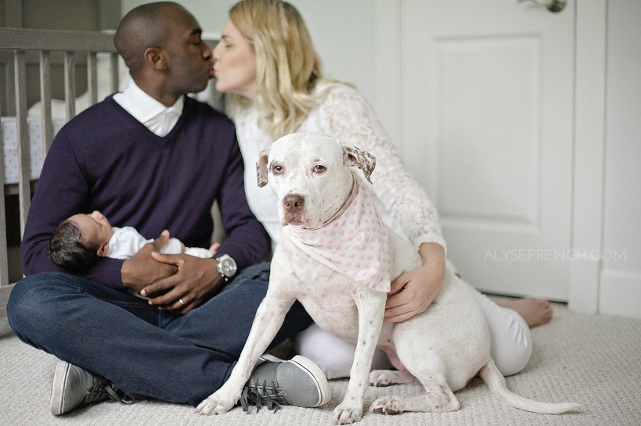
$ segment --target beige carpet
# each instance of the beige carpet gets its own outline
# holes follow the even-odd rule
[[[583,408],[581,412],[557,416],[534,414],[513,409],[491,395],[482,381],[476,377],[464,390],[457,393],[462,406],[458,412],[441,414],[421,413],[406,413],[395,416],[365,413],[361,425],[519,425],[641,425],[641,320],[611,316],[589,315],[572,312],[562,305],[554,305],[555,315],[552,323],[533,329],[535,349],[532,358],[524,371],[507,379],[509,388],[523,396],[549,402],[579,402]],[[330,425],[332,409],[342,400],[347,384],[345,380],[331,381],[332,399],[324,408],[316,409],[285,407],[275,413],[263,409],[259,412],[243,413],[241,409],[234,409],[224,416],[204,417],[194,415],[192,407],[153,401],[143,401],[130,406],[113,403],[101,403],[77,410],[65,416],[56,418],[48,412],[49,395],[56,359],[22,343],[14,336],[4,317],[0,322],[0,425],[263,425],[267,426],[294,425]],[[385,388],[370,388],[365,396],[367,405],[379,396],[388,394],[413,395],[422,393],[419,385],[402,385]]]

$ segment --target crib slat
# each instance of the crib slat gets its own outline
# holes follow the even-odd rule
[[[8,89],[14,86],[13,85],[15,80],[14,73],[14,65],[12,61],[8,61],[2,65],[4,65],[5,81],[5,85],[6,89],[3,97],[6,102],[4,110],[4,116],[15,116],[15,91]],[[13,49],[10,51],[13,56]]]
[[[75,116],[75,59],[73,50],[65,52],[64,65],[64,78],[65,90],[66,112],[66,120],[69,121]]]
[[[16,115],[18,142],[19,190],[19,200],[20,222],[21,235],[23,235],[30,204],[30,159],[27,120],[26,79],[26,65],[25,52],[17,49],[14,53],[15,81]]]
[[[96,104],[98,100],[98,92],[97,69],[97,52],[90,52],[87,56],[87,78],[88,88],[90,99],[90,105]]]
[[[0,291],[9,285],[8,260],[7,230],[6,229],[5,195],[4,186],[4,149],[0,149]],[[0,126],[0,141],[4,141],[3,126]],[[2,114],[2,99],[0,99],[0,117]],[[6,303],[0,302],[0,307],[6,306]],[[3,148],[3,144],[0,142],[0,148]]]
[[[53,138],[53,129],[51,107],[51,76],[50,55],[49,51],[40,51],[40,90],[42,114],[42,128],[43,144],[44,154],[48,151]]]
[[[119,55],[116,53],[112,53],[111,56],[111,92],[114,93],[118,92],[119,86]]]

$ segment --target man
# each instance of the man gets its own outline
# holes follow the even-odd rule
[[[212,74],[211,50],[201,39],[201,30],[193,15],[175,3],[165,2],[137,6],[123,18],[113,41],[129,68],[133,82],[125,91],[108,98],[72,119],[57,135],[47,156],[31,207],[20,252],[26,277],[14,287],[7,308],[10,325],[20,339],[61,359],[55,370],[50,409],[57,416],[85,404],[105,399],[154,398],[174,402],[186,402],[195,406],[225,382],[246,340],[256,310],[266,291],[269,273],[268,264],[251,266],[234,277],[237,268],[242,269],[265,258],[271,245],[265,230],[252,214],[244,197],[242,161],[232,123],[221,113],[184,95],[203,90]],[[135,226],[147,239],[162,235],[129,260],[102,259],[96,267],[81,276],[65,274],[48,259],[46,245],[57,224],[74,213],[101,210],[117,226]],[[308,360],[298,357],[286,362],[264,362],[257,366],[248,385],[250,392],[266,382],[271,391],[259,390],[263,399],[278,394],[278,402],[312,407],[326,401],[330,389],[320,370],[303,366]],[[213,225],[209,208],[217,199],[227,237],[218,250],[217,259],[202,259],[186,255],[161,255],[155,252],[167,242],[168,229],[188,246],[209,247]],[[274,345],[308,326],[312,321],[299,304],[289,314]]]

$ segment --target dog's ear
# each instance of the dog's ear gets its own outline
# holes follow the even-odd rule
[[[365,177],[369,183],[372,183],[370,177],[376,165],[376,157],[369,153],[355,146],[342,144],[343,152],[343,159],[344,163],[347,167],[356,166],[361,169]]]
[[[268,175],[267,164],[268,160],[269,148],[267,148],[259,153],[256,163],[257,173],[257,183],[260,188],[264,187],[268,182]]]

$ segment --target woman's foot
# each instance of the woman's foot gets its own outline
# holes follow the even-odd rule
[[[553,312],[552,307],[549,301],[532,297],[509,300],[498,303],[500,306],[512,309],[518,313],[523,317],[530,328],[550,322],[552,318]]]

